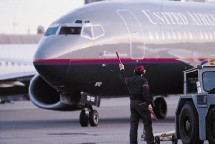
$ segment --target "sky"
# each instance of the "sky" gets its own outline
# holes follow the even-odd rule
[[[36,34],[37,32],[37,28],[39,25],[43,26],[46,30],[51,23],[63,15],[76,8],[80,7],[84,5],[84,0],[0,0],[0,34]]]

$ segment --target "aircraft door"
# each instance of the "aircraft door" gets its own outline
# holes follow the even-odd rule
[[[117,13],[123,21],[127,29],[129,35],[130,43],[130,57],[133,59],[140,59],[144,58],[145,50],[143,35],[143,33],[142,28],[138,19],[131,11],[127,10],[117,10]]]

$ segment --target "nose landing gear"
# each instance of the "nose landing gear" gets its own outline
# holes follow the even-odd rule
[[[81,102],[85,104],[84,105],[82,108],[79,119],[80,125],[83,127],[87,127],[88,125],[89,124],[94,127],[98,125],[99,121],[99,115],[97,111],[93,109],[92,105],[95,106],[99,107],[100,105],[100,97],[98,96],[91,95],[87,93],[83,92],[81,92]]]
[[[80,114],[79,120],[80,124],[82,127],[87,127],[90,123],[90,126],[93,126],[94,127],[98,125],[99,121],[99,115],[97,111],[95,109],[94,111],[91,105],[87,105],[83,107]]]

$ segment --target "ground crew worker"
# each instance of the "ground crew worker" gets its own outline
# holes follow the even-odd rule
[[[145,131],[145,139],[147,143],[148,144],[154,144],[154,138],[152,130],[152,125],[151,114],[148,109],[152,109],[152,99],[149,95],[149,90],[148,81],[143,77],[142,77],[144,73],[144,67],[140,65],[135,67],[134,73],[136,74],[132,77],[126,77],[124,71],[124,65],[120,63],[119,65],[120,71],[120,78],[125,82],[127,86],[129,91],[130,101],[130,113],[131,111],[130,120],[130,144],[137,144],[137,135],[139,120],[141,118],[143,122]]]

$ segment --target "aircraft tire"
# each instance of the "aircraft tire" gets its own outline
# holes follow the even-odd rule
[[[85,112],[85,110],[82,110],[80,114],[79,121],[81,126],[83,127],[87,127],[89,123],[89,117]]]
[[[207,138],[209,142],[209,144],[215,144],[215,108],[212,108],[209,112],[207,117],[206,124]]]
[[[92,110],[89,114],[89,119],[90,125],[94,127],[98,125],[99,121],[99,115],[97,111],[96,110]]]
[[[198,118],[197,113],[194,106],[193,106],[192,102],[186,102],[182,108],[181,112],[179,116],[179,133],[181,137],[181,139],[183,144],[203,144],[204,141],[199,140],[199,129]]]
[[[162,119],[166,118],[167,110],[167,105],[165,99],[163,97],[159,97],[155,99],[154,102],[155,106],[154,111],[158,119]]]

